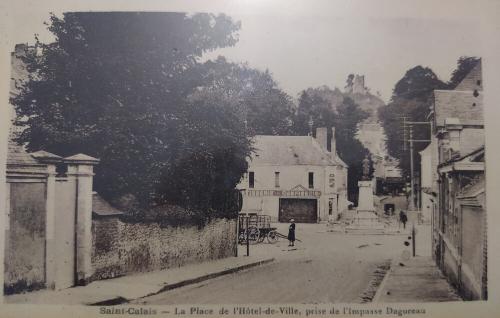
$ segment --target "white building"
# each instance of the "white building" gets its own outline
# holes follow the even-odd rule
[[[311,136],[256,136],[253,145],[255,151],[250,158],[248,171],[237,187],[243,192],[243,205],[242,212],[270,215],[274,221],[287,222],[292,218],[299,223],[312,223],[336,218],[339,213],[347,209],[347,166],[339,157],[336,152],[335,137],[331,138],[330,147],[331,151],[328,151],[327,128],[317,128],[316,139]],[[335,132],[332,128],[332,135],[335,136]]]

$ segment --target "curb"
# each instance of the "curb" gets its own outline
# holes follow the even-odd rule
[[[269,263],[274,261],[274,258],[271,258],[247,264],[238,266],[233,268],[229,268],[221,271],[212,273],[198,277],[190,279],[185,280],[180,282],[164,286],[156,293],[140,297],[141,298],[149,296],[167,291],[185,286],[187,285],[194,284],[207,280],[221,276],[237,272],[245,269],[262,265]]]
[[[394,260],[391,262],[389,270],[386,272],[385,276],[379,286],[371,302],[374,303],[378,303],[383,291],[391,273],[394,269],[396,262],[397,262],[396,259],[392,259]]]
[[[230,268],[189,279],[184,280],[176,283],[166,285],[162,287],[156,292],[150,293],[141,297],[133,299],[127,299],[120,296],[116,297],[93,303],[86,304],[92,306],[110,306],[123,304],[128,303],[133,300],[139,299],[159,294],[163,292],[171,290],[189,285],[194,284],[211,279],[221,276],[233,273],[250,268],[266,264],[274,261],[274,258],[270,258],[251,263],[242,265],[236,267]]]

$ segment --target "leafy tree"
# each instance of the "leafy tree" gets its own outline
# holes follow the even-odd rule
[[[337,151],[339,155],[349,167],[348,180],[348,193],[350,201],[357,202],[357,192],[358,194],[357,182],[361,179],[362,173],[362,161],[369,152],[356,137],[358,128],[358,124],[368,117],[368,113],[360,108],[351,98],[341,93],[338,89],[332,90],[325,86],[317,88],[310,88],[304,91],[300,94],[297,114],[294,123],[295,134],[300,135],[305,135],[310,132],[309,124],[311,121],[313,133],[317,127],[327,127],[330,135],[331,127],[336,127],[336,137]],[[332,138],[329,134],[328,139]]]
[[[434,89],[446,89],[446,84],[442,82],[432,70],[428,67],[416,66],[406,72],[406,73],[395,85],[391,99],[393,101],[400,99],[410,100],[413,99],[423,102],[428,102],[429,99]]]
[[[309,88],[301,92],[299,98],[297,112],[294,120],[293,129],[294,133],[298,135],[306,135],[311,132],[310,121],[312,121],[314,127],[331,127],[335,121],[337,105],[341,104],[344,99],[344,95],[336,88],[333,90],[326,86],[322,86],[315,88]]]
[[[228,197],[232,193],[243,174],[247,169],[246,157],[250,154],[251,148],[250,141],[247,137],[247,132],[241,117],[241,106],[237,99],[226,97],[222,91],[205,89],[201,89],[190,96],[184,108],[185,115],[181,120],[180,130],[177,135],[180,144],[178,148],[182,150],[163,168],[160,187],[161,200],[206,212],[208,217],[217,216],[229,216],[221,213],[235,212],[235,209],[227,209]]]
[[[36,41],[37,50],[30,51],[25,60],[31,77],[12,100],[19,118],[17,124],[26,127],[18,141],[26,143],[29,150],[44,149],[64,156],[83,152],[101,159],[101,163],[96,167],[95,188],[108,199],[129,193],[133,194],[143,206],[151,205],[154,199],[163,202],[173,201],[187,205],[188,200],[192,200],[194,206],[201,209],[211,206],[216,197],[224,196],[228,188],[233,188],[241,175],[249,149],[243,122],[235,113],[234,107],[224,100],[187,100],[204,84],[205,74],[197,62],[204,52],[236,44],[239,25],[226,15],[169,13],[66,13],[61,17],[51,16],[48,28],[55,36],[55,42],[47,44]],[[213,188],[206,190],[199,188],[208,181],[222,184],[220,194]],[[178,193],[166,186],[170,182],[175,182]],[[199,187],[190,189],[196,182]],[[186,177],[191,178],[189,183],[185,182]]]
[[[473,57],[461,56],[457,61],[457,68],[452,72],[450,80],[448,81],[448,85],[450,89],[454,89],[467,75],[477,64],[481,60],[477,57]]]
[[[402,118],[405,116],[407,121],[425,122],[430,111],[431,99],[432,93],[434,89],[443,89],[447,87],[430,68],[420,66],[416,66],[406,72],[402,79],[397,82],[394,88],[390,103],[379,108],[378,114],[387,135],[387,148],[390,156],[399,159],[399,164],[403,171],[404,176],[409,178],[410,172],[410,158],[408,148],[404,149],[403,141],[404,136],[408,137],[408,130],[403,131],[403,123]],[[429,139],[429,127],[426,125],[415,125],[413,131],[413,137],[420,140]],[[417,152],[423,150],[429,143],[414,143],[414,155],[415,171],[419,171],[420,161]]]
[[[214,61],[208,61],[203,66],[207,75],[205,79],[206,85],[211,91],[218,90],[219,94],[238,100],[241,106],[241,114],[246,122],[249,135],[288,135],[293,131],[291,127],[295,108],[291,97],[279,88],[277,84],[272,77],[271,73],[267,70],[263,72],[250,68],[245,64],[228,63],[222,56]]]
[[[181,144],[180,149],[187,149],[168,166],[163,171],[160,194],[171,202],[184,206],[189,206],[213,213],[235,210],[226,206],[232,202],[233,190],[240,177],[247,170],[247,162],[240,159],[246,157],[250,152],[250,142],[244,137],[259,134],[275,135],[289,134],[293,105],[290,97],[279,88],[268,71],[262,72],[250,68],[244,64],[229,63],[222,56],[214,61],[210,61],[198,66],[203,82],[187,99],[187,104],[183,107],[186,113],[185,122],[180,125],[180,135],[189,137],[180,139]],[[229,175],[227,170],[236,172]]]

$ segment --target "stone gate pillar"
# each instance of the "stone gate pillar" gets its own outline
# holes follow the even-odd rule
[[[99,160],[84,154],[78,154],[73,156],[65,158],[64,162],[68,164],[68,169],[67,173],[68,177],[75,177],[76,181],[76,236],[76,283],[79,285],[85,285],[89,282],[93,272],[91,260],[92,244],[92,234],[91,230],[92,222],[92,200],[93,166],[98,164]]]
[[[30,154],[31,156],[41,163],[45,164],[47,168],[46,191],[46,214],[45,229],[46,243],[45,247],[46,261],[45,267],[46,283],[47,287],[53,289],[55,286],[56,258],[55,245],[55,221],[56,223],[55,204],[56,197],[55,188],[56,166],[57,163],[62,162],[62,157],[56,155],[45,151],[38,151]]]

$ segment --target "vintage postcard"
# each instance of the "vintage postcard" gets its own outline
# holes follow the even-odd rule
[[[54,316],[107,317],[114,316],[199,317],[467,317],[473,314],[486,317],[498,315],[498,260],[497,169],[498,72],[499,4],[494,1],[465,2],[397,1],[148,1],[140,4],[133,1],[84,1],[36,3],[26,0],[5,5],[2,26],[2,111],[0,195],[3,294],[0,316]]]

